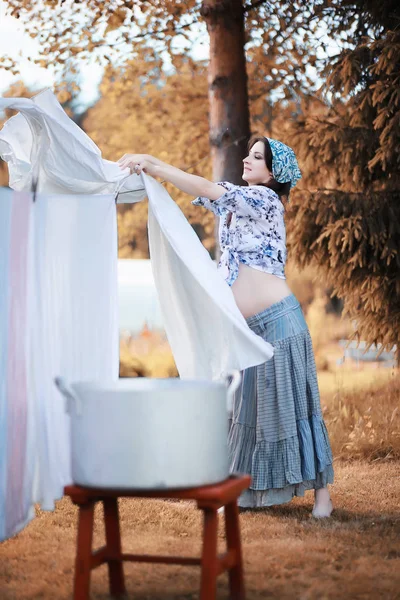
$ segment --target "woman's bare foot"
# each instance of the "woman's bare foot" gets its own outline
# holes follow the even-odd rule
[[[330,517],[333,509],[333,506],[328,489],[326,488],[322,488],[315,490],[315,501],[312,513],[313,518],[325,518]]]

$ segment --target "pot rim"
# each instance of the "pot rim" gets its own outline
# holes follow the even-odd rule
[[[156,391],[180,390],[184,391],[185,389],[190,390],[198,389],[211,390],[222,390],[227,391],[227,387],[224,381],[216,381],[200,379],[187,379],[182,380],[178,378],[122,378],[117,380],[105,380],[81,381],[73,382],[69,385],[78,392],[129,392],[127,393],[136,392],[149,392],[153,393]]]

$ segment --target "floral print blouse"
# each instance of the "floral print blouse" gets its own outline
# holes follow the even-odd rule
[[[227,283],[231,286],[238,276],[240,262],[253,268],[275,275],[281,279],[285,279],[284,269],[287,255],[286,244],[286,234],[284,220],[284,207],[278,195],[272,190],[264,186],[240,186],[225,182],[217,182],[227,191],[214,202],[204,197],[198,197],[191,203],[207,208],[220,217],[219,236],[221,251],[221,258],[218,266]]]

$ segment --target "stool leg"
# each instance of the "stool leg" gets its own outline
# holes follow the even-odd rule
[[[74,594],[73,596],[74,600],[89,600],[91,567],[94,508],[95,502],[89,499],[87,503],[79,505],[79,515],[77,541],[77,551],[75,565]]]
[[[126,592],[121,554],[121,544],[120,529],[118,509],[118,502],[117,498],[103,498],[105,525],[107,552],[114,558],[107,560],[108,566],[109,576],[110,594],[115,597],[124,595]]]
[[[203,546],[201,564],[201,575],[200,600],[215,600],[216,594],[217,566],[217,541],[218,519],[217,510],[203,507],[204,521]]]
[[[236,563],[229,571],[230,600],[245,600],[245,594],[241,545],[238,507],[236,501],[225,506],[225,525],[228,550],[234,550],[236,554]]]

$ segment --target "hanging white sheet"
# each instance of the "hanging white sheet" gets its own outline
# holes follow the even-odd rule
[[[226,372],[233,369],[241,370],[268,360],[273,354],[271,346],[250,330],[244,318],[238,309],[231,290],[176,203],[172,200],[163,186],[145,173],[143,177],[149,201],[149,212],[148,225],[151,262],[167,335],[181,377],[219,379]]]
[[[117,240],[115,206],[113,195],[81,196],[39,194],[33,204],[32,194],[0,188],[0,541],[17,532],[33,515],[33,504],[39,501],[44,509],[53,509],[54,500],[62,497],[64,486],[70,482],[69,419],[64,410],[64,403],[53,383],[54,376],[62,374],[68,381],[110,379],[118,378],[119,354],[117,299]]]

